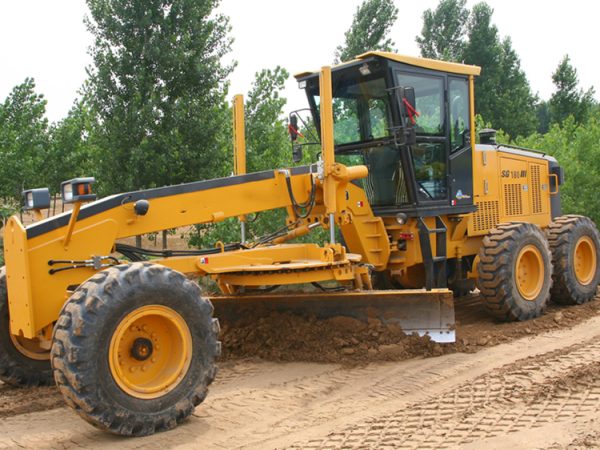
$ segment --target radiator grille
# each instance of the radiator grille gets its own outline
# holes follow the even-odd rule
[[[476,202],[477,210],[473,217],[474,219],[474,230],[478,232],[481,231],[486,231],[496,226],[499,221],[499,208],[498,201],[482,201],[480,202]]]
[[[519,183],[504,184],[504,197],[505,215],[508,216],[522,215],[523,213],[521,190],[522,190],[522,185]]]
[[[531,182],[532,214],[542,213],[542,199],[540,185],[540,166],[536,165],[531,165]]]

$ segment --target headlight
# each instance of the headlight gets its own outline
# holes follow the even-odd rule
[[[403,225],[407,223],[408,218],[407,214],[401,212],[396,215],[396,220],[399,225]]]
[[[92,193],[92,185],[96,180],[92,177],[87,178],[78,178],[66,181],[61,184],[61,195],[64,203],[70,203],[84,201],[93,201],[96,199],[96,195]]]
[[[50,207],[50,194],[48,188],[40,188],[36,189],[32,189],[28,190],[22,192],[23,200],[23,209],[26,210],[42,209],[46,209]]]

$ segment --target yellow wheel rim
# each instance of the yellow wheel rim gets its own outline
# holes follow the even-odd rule
[[[515,267],[515,271],[518,290],[522,297],[529,301],[533,301],[539,294],[543,286],[544,276],[544,268],[543,259],[540,251],[536,246],[529,244],[522,248],[517,257]]]
[[[185,376],[190,365],[192,354],[192,338],[191,333],[184,319],[173,309],[160,305],[148,305],[129,313],[118,325],[111,339],[109,350],[109,364],[112,376],[121,389],[132,396],[144,399],[156,398],[164,395],[175,388]]]
[[[596,248],[591,238],[587,236],[582,236],[577,242],[575,246],[573,265],[574,263],[574,271],[578,282],[583,285],[587,285],[591,283],[596,273]]]
[[[12,343],[17,350],[24,355],[29,358],[35,360],[50,360],[50,351],[47,349],[41,347],[38,339],[31,339],[25,338],[21,336],[16,336],[11,334],[10,337]]]

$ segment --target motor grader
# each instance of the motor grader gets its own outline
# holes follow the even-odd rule
[[[92,192],[93,178],[76,178],[61,185],[62,201],[73,204],[72,210],[44,219],[40,211],[50,205],[47,189],[35,189],[24,192],[25,208],[33,211],[38,220],[25,228],[16,215],[4,227],[5,266],[0,273],[0,378],[9,384],[34,385],[56,382],[67,403],[92,425],[122,435],[145,435],[168,429],[182,422],[205,397],[216,372],[215,361],[220,352],[218,320],[212,316],[235,315],[235,306],[311,312],[319,317],[348,314],[365,319],[372,315],[443,343],[454,339],[453,291],[461,295],[478,286],[486,310],[501,320],[526,320],[540,315],[549,299],[572,305],[593,298],[600,278],[598,230],[588,218],[561,215],[559,190],[564,174],[555,159],[540,152],[496,144],[492,130],[484,130],[477,145],[474,118],[474,77],[481,73],[478,67],[371,51],[350,62],[295,76],[306,93],[321,152],[316,164],[245,174],[245,134],[241,96],[234,103],[234,139],[236,173],[230,177],[120,194],[97,200]],[[216,244],[215,248],[181,251],[157,251],[121,244],[120,239],[192,224],[216,223],[226,219],[241,220],[241,242]],[[287,220],[280,231],[250,241],[246,237],[249,215],[280,208],[287,210]],[[289,128],[296,157],[306,142],[296,113],[291,115]],[[210,277],[222,292],[208,301],[193,278]],[[295,238],[309,239],[316,228],[327,229],[327,243],[294,243]],[[293,292],[292,287],[313,283],[325,289],[321,292]]]

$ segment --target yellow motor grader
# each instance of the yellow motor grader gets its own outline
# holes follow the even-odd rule
[[[575,305],[592,299],[600,279],[598,230],[588,218],[561,215],[559,190],[564,174],[555,159],[540,152],[496,144],[493,130],[485,130],[476,145],[474,117],[474,78],[481,70],[477,67],[370,51],[352,61],[295,76],[307,96],[320,147],[320,158],[316,164],[245,174],[243,100],[237,96],[234,108],[236,174],[230,177],[113,195],[97,201],[92,191],[93,178],[78,178],[62,183],[62,201],[73,204],[73,210],[43,219],[40,210],[49,207],[48,189],[35,189],[24,192],[24,205],[39,219],[25,228],[16,215],[4,227],[5,267],[0,270],[0,380],[19,385],[57,384],[67,403],[92,425],[122,435],[145,435],[175,427],[203,401],[216,374],[215,361],[220,352],[218,320],[212,316],[231,315],[236,306],[307,311],[320,317],[345,314],[363,318],[373,315],[440,342],[454,340],[453,293],[464,294],[477,286],[486,308],[501,320],[525,320],[541,315],[548,300]],[[119,243],[120,239],[187,225],[219,222],[238,217],[243,225],[240,243],[217,243],[216,248],[180,251],[149,250]],[[245,238],[246,216],[281,207],[288,212],[282,230],[251,242]],[[223,293],[211,301],[202,294],[193,277],[211,277]],[[290,115],[290,132],[296,157],[302,152],[298,115]],[[327,243],[294,243],[319,228],[329,230]],[[287,287],[315,283],[325,289],[318,293],[292,291]]]

